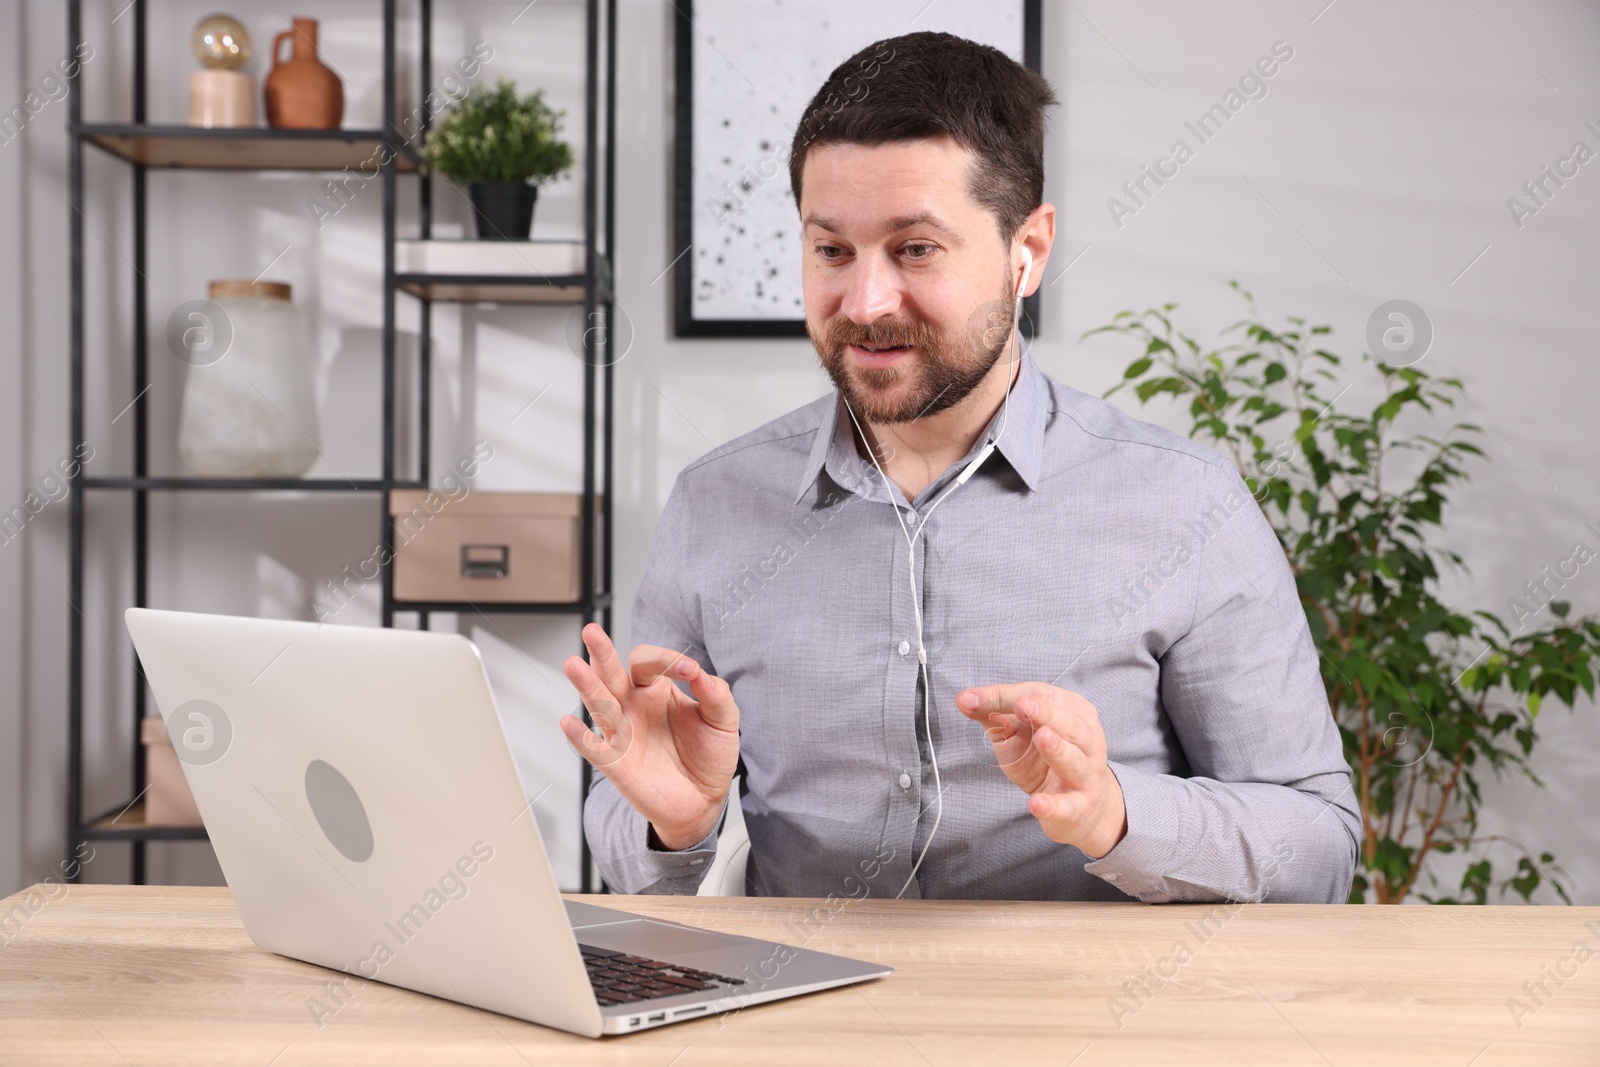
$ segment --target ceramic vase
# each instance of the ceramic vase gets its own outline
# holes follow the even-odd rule
[[[343,89],[339,76],[321,62],[317,55],[317,20],[299,17],[292,19],[293,28],[279,33],[273,41],[273,65],[264,82],[264,95],[268,125],[277,128],[300,129],[331,129],[339,127],[343,112]],[[283,43],[292,43],[289,59],[283,59]]]

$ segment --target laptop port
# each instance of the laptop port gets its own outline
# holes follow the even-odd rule
[[[663,1012],[649,1016],[647,1021],[654,1022],[664,1021],[667,1013]]]
[[[708,1010],[708,1005],[701,1005],[673,1011],[672,1014],[673,1018],[679,1018],[688,1015],[700,1013]]]
[[[641,1021],[640,1017],[633,1017],[629,1022],[629,1027],[637,1027]]]

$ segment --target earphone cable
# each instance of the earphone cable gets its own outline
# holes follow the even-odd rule
[[[934,820],[924,844],[896,898],[903,896],[926,857],[942,820],[943,787],[931,725],[931,685],[923,636],[923,623],[915,564],[915,542],[927,526],[928,516],[957,488],[968,478],[996,447],[1006,429],[1013,372],[1021,350],[1020,324],[1021,290],[1025,285],[1032,266],[1030,254],[1013,309],[1006,384],[999,427],[978,456],[924,512],[915,535],[907,528],[898,506],[894,511],[908,545],[908,571],[917,637],[917,651],[923,691],[923,723],[933,772],[936,795]],[[893,487],[878,459],[875,449],[847,401],[845,406],[892,500]]]

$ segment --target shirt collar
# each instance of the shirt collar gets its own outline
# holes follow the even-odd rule
[[[999,431],[1002,414],[1006,419],[1006,428],[996,447],[1030,490],[1038,489],[1044,448],[1044,434],[1050,410],[1049,384],[1030,353],[1023,353],[1018,377],[1011,389],[1008,408],[1004,403],[957,467],[969,462],[992,435]],[[824,406],[794,501],[798,503],[815,483],[820,472],[826,467],[835,481],[845,488],[856,489],[863,481],[853,473],[864,463],[856,447],[850,419],[835,389],[833,404]]]

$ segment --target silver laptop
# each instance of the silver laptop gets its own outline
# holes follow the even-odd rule
[[[126,622],[246,930],[257,946],[339,971],[308,994],[306,1011],[320,1025],[329,1025],[369,980],[392,984],[589,1037],[630,1032],[888,975],[891,968],[771,942],[718,933],[561,899],[475,646],[460,635],[129,609]],[[552,727],[552,745],[567,743]]]

